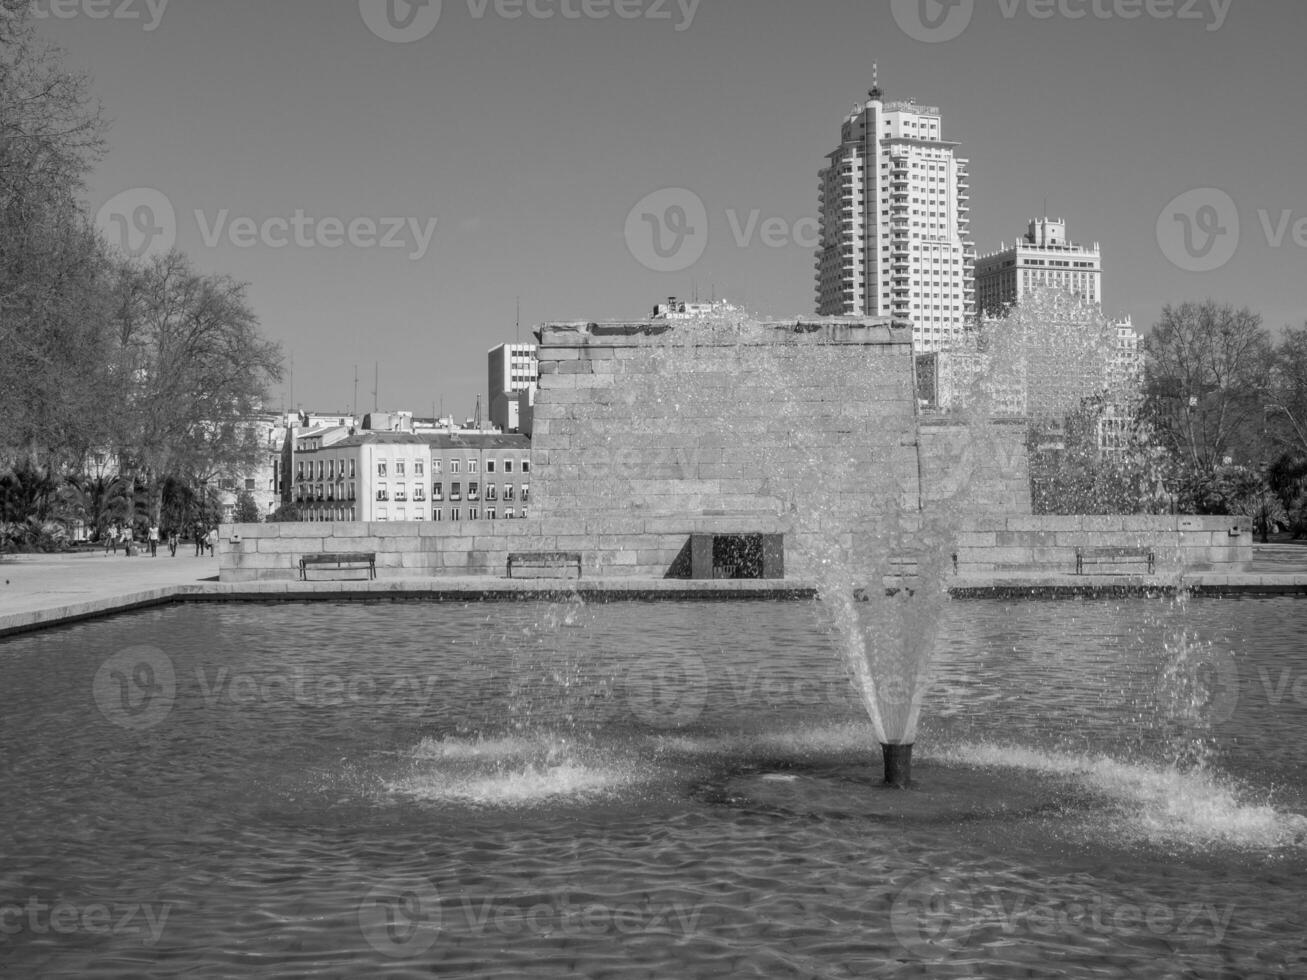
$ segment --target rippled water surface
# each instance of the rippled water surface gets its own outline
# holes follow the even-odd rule
[[[820,618],[809,603],[191,605],[148,611],[0,642],[0,974],[17,976],[918,977],[1270,977],[1307,975],[1302,883],[1307,867],[1307,601],[1282,599],[953,602],[916,747],[916,789],[903,793],[878,788],[878,749]]]

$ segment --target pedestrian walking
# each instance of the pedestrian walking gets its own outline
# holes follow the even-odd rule
[[[216,528],[211,528],[205,536],[205,540],[208,550],[209,555],[211,558],[214,554],[215,545],[217,540],[217,533]]]
[[[178,531],[174,528],[170,528],[167,538],[167,541],[171,557],[175,557],[178,546]]]
[[[105,554],[109,555],[111,551],[116,556],[118,542],[119,530],[116,523],[107,526],[104,532]]]
[[[147,538],[151,557],[157,557],[157,552],[160,539],[160,529],[157,522],[152,522],[149,527],[147,533]]]
[[[202,555],[205,549],[203,528],[199,523],[195,523],[192,530],[195,548],[194,555],[198,557]]]
[[[131,524],[125,524],[122,528],[120,536],[124,549],[124,557],[132,557],[134,539],[133,530]]]

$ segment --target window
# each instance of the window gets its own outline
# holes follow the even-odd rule
[[[433,510],[433,516],[432,518],[433,522],[443,522],[443,510],[439,508]]]
[[[433,474],[442,474],[443,464],[443,460],[439,459],[433,459],[432,464],[432,470]]]
[[[486,473],[495,473],[496,461],[492,459],[486,461]]]
[[[395,464],[395,474],[397,477],[401,477],[405,476],[405,461],[399,459]]]
[[[356,478],[356,473],[355,469],[356,461],[351,458],[349,465],[349,477],[352,479]]]
[[[521,487],[520,501],[525,505],[529,499],[529,485],[524,483]]]
[[[422,477],[424,474],[425,467],[423,461],[419,460],[414,462],[413,476]]]
[[[479,500],[479,483],[475,482],[469,482],[468,487],[468,500],[470,501]]]
[[[254,491],[256,487],[256,480],[253,478],[247,478],[245,481],[245,491]]]
[[[381,478],[387,477],[387,463],[384,461],[379,461],[377,465],[377,476]]]
[[[496,509],[492,507],[486,509],[486,519],[492,521],[496,520]]]
[[[460,461],[456,459],[450,461],[450,470],[451,474],[456,474],[460,473]]]
[[[513,472],[513,460],[504,460],[504,472],[509,473]]]
[[[487,502],[497,500],[497,486],[492,483],[487,483],[485,490],[485,498]]]
[[[433,483],[432,497],[433,501],[443,501],[443,483],[439,482]]]
[[[525,459],[521,461],[521,473],[526,474],[530,472],[530,460]]]
[[[425,486],[422,484],[414,484],[413,489],[413,501],[425,501]]]
[[[461,482],[452,482],[450,488],[450,501],[459,501],[462,499],[461,492]]]
[[[350,482],[348,488],[348,501],[356,501],[356,485],[354,482]]]
[[[461,511],[457,508],[453,508],[451,511],[451,521],[456,522],[461,521]]]
[[[504,515],[505,519],[513,519],[515,515],[513,508],[505,508]]]
[[[335,459],[329,461],[327,478],[333,480],[334,480],[335,476]]]
[[[389,500],[388,491],[384,488],[376,490],[376,500],[379,502],[384,502]]]
[[[223,478],[220,482],[221,489],[227,491],[231,491],[235,489],[235,481],[230,478]]]
[[[503,484],[503,495],[502,499],[506,502],[510,502],[514,500],[514,488],[512,484]]]
[[[476,509],[469,509],[469,520],[474,521],[479,520],[479,511]]]
[[[470,459],[468,462],[468,473],[474,473],[478,472],[479,461],[475,459]]]

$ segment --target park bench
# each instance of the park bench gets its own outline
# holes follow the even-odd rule
[[[582,555],[578,553],[552,552],[541,553],[512,553],[508,555],[507,568],[508,577],[525,579],[534,578],[581,578],[582,570]]]
[[[370,580],[376,578],[376,553],[322,553],[302,556],[299,561],[300,579],[307,581],[307,571],[309,566],[332,566],[337,569],[366,566],[368,570]]]
[[[1155,553],[1151,548],[1143,547],[1113,546],[1094,548],[1076,548],[1076,574],[1085,574],[1084,565],[1110,565],[1114,566],[1146,564],[1148,574],[1153,574],[1155,565]]]

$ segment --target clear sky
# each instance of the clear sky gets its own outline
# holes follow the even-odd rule
[[[294,403],[330,412],[351,407],[358,364],[358,409],[371,410],[373,365],[380,362],[380,407],[468,415],[486,384],[486,350],[513,338],[519,296],[523,339],[542,320],[640,317],[666,295],[730,298],[765,316],[814,312],[811,222],[817,207],[817,174],[847,112],[866,95],[875,61],[887,96],[941,106],[945,133],[971,162],[973,237],[981,254],[1015,238],[1040,211],[1068,219],[1071,238],[1103,245],[1105,307],[1150,327],[1165,303],[1209,297],[1258,310],[1274,330],[1307,322],[1307,196],[1302,173],[1307,154],[1307,2],[1283,0],[951,0],[677,0],[432,0],[424,7],[383,0],[38,0],[46,34],[65,48],[69,64],[89,71],[112,124],[109,153],[88,188],[90,210],[140,219],[138,187],[160,192],[175,212],[175,240],[204,270],[244,279],[265,331],[294,355]],[[692,191],[708,214],[706,249],[690,267],[662,273],[648,245],[629,247],[628,215],[644,197],[670,187],[683,190],[652,199],[656,215]],[[292,403],[289,383],[273,401]],[[124,239],[143,248],[144,231]]]

